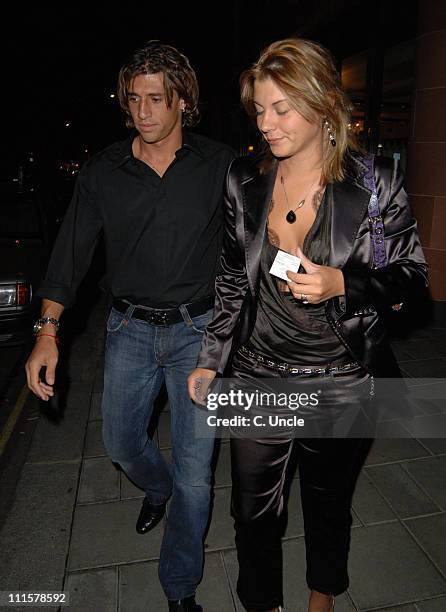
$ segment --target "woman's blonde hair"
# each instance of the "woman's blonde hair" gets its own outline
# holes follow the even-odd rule
[[[308,40],[297,38],[289,38],[272,43],[262,52],[258,61],[242,73],[240,78],[241,100],[246,112],[252,117],[257,116],[253,98],[255,81],[270,78],[284,92],[292,107],[296,110],[309,122],[319,122],[324,133],[322,138],[323,148],[322,175],[321,179],[323,184],[333,181],[343,181],[345,158],[348,150],[360,150],[354,134],[349,128],[351,104],[341,85],[340,77],[330,53],[323,46]],[[271,166],[273,157],[270,151],[261,165],[261,171],[266,172]],[[326,128],[327,121],[337,145],[332,147]]]

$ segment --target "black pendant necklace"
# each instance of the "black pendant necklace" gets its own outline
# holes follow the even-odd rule
[[[305,199],[304,199],[299,202],[297,206],[294,210],[292,209],[287,213],[286,217],[286,221],[291,224],[295,222],[296,220],[296,216],[295,211],[302,207],[305,203]]]
[[[291,224],[295,223],[297,218],[295,212],[304,206],[307,197],[311,190],[313,186],[315,181],[314,180],[312,184],[306,195],[303,199],[299,201],[297,205],[294,209],[290,207],[289,201],[287,195],[283,176],[281,173],[280,179],[284,193],[287,205],[290,209],[285,218],[288,223]]]

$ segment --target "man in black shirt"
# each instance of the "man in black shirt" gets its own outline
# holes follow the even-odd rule
[[[107,257],[107,282],[114,300],[107,324],[107,334],[102,411],[104,445],[112,458],[146,494],[136,528],[142,534],[153,528],[163,518],[167,498],[171,499],[160,556],[159,575],[171,609],[198,612],[202,608],[195,603],[195,590],[201,578],[203,559],[203,536],[209,514],[212,440],[195,437],[196,421],[205,417],[188,399],[187,376],[194,369],[203,332],[212,315],[215,276],[218,272],[223,218],[222,195],[226,172],[233,155],[229,147],[188,132],[183,126],[193,126],[197,121],[198,88],[195,75],[186,57],[173,48],[153,40],[133,55],[119,73],[118,96],[132,134],[126,141],[113,144],[86,163],[79,176],[73,198],[62,225],[39,296],[43,297],[41,318],[36,324],[36,344],[26,366],[29,387],[44,401],[52,397],[58,353],[56,341],[60,315],[74,301],[76,289],[89,266],[99,235],[103,234]],[[154,400],[165,380],[171,408],[172,464],[167,464],[147,433]],[[46,381],[38,379],[42,365],[47,367]]]

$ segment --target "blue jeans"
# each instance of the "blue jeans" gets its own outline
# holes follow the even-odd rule
[[[125,315],[112,308],[107,324],[103,401],[102,402],[104,443],[111,459],[120,465],[130,479],[143,490],[151,504],[161,504],[171,497],[160,555],[159,575],[162,586],[168,599],[181,599],[193,595],[202,577],[203,563],[203,539],[209,515],[211,484],[211,461],[214,439],[196,438],[195,430],[197,419],[205,419],[206,414],[192,403],[187,393],[187,377],[195,367],[204,329],[212,317],[212,310],[191,320],[185,308],[181,306],[184,321],[168,326],[155,326],[130,316],[134,307],[130,306]],[[171,414],[172,465],[168,464],[155,444],[148,436],[147,430],[154,403],[164,380],[166,384]]]

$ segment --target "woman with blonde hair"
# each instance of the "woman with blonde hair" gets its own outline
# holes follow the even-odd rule
[[[330,54],[321,45],[302,39],[287,39],[273,43],[263,51],[258,61],[241,75],[241,99],[247,113],[255,119],[266,146],[259,158],[241,158],[234,161],[227,175],[225,239],[221,261],[222,273],[217,279],[214,317],[205,332],[197,368],[189,378],[189,393],[199,403],[202,382],[229,371],[232,378],[253,382],[266,378],[302,381],[328,379],[372,390],[374,377],[396,377],[400,374],[385,333],[382,314],[396,304],[400,305],[426,286],[426,265],[397,164],[361,152],[348,128],[350,106]],[[246,610],[277,611],[283,606],[281,541],[279,517],[283,506],[283,483],[293,442],[298,446],[300,479],[305,534],[309,612],[333,612],[335,596],[345,591],[349,584],[347,564],[350,541],[352,495],[369,441],[361,438],[300,437],[298,432],[276,439],[233,437],[231,443],[233,486],[232,512],[235,520],[236,542],[240,570],[237,591]],[[300,257],[301,267],[280,279],[271,270],[282,254]]]

